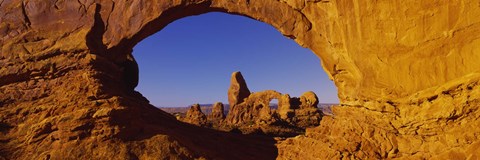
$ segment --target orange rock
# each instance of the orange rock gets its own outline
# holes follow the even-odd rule
[[[293,0],[206,0],[202,1],[182,0],[90,1],[44,1],[0,1],[0,154],[0,159],[107,159],[115,156],[121,159],[201,159],[275,159],[338,159],[342,158],[363,159],[379,159],[402,158],[406,159],[467,158],[475,159],[478,155],[480,115],[479,109],[480,59],[480,12],[477,1],[468,0],[446,1],[428,1],[406,0],[399,2],[385,1]],[[136,86],[137,66],[131,56],[132,48],[143,39],[157,32],[173,21],[183,17],[216,11],[246,16],[267,23],[302,46],[308,48],[321,58],[322,66],[337,87],[341,106],[333,108],[333,115],[323,118],[319,127],[308,129],[305,135],[285,140],[276,145],[272,139],[254,138],[237,134],[227,134],[180,123],[173,117],[149,104],[143,96],[132,89]],[[246,91],[241,93],[238,87],[235,99],[229,100],[229,104],[239,105],[248,95]],[[289,109],[297,109],[294,104]]]

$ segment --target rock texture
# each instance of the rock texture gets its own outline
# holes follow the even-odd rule
[[[104,159],[115,157],[122,159],[168,158],[187,159],[197,158],[224,159],[235,157],[242,159],[271,159],[278,155],[278,159],[355,158],[419,158],[474,159],[480,156],[479,126],[480,38],[480,11],[478,2],[469,0],[445,1],[421,1],[413,0],[395,1],[285,0],[146,0],[124,1],[0,0],[0,155],[7,159]],[[306,135],[282,141],[275,148],[270,139],[258,139],[208,130],[178,122],[171,116],[148,104],[147,100],[133,90],[138,80],[138,68],[131,54],[133,46],[148,36],[160,30],[171,22],[183,17],[216,11],[246,16],[270,24],[287,37],[294,39],[300,45],[310,49],[321,58],[323,68],[336,84],[342,106],[333,109],[334,116],[323,118],[320,127],[308,130]]]

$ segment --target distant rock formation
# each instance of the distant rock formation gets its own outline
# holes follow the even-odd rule
[[[310,108],[317,108],[318,103],[319,103],[317,95],[312,91],[307,91],[309,92],[305,92],[301,97],[300,95],[300,107],[301,109]]]
[[[242,103],[246,97],[247,98],[250,94],[250,92],[244,79],[241,73],[242,72],[233,72],[231,76],[231,82],[230,86],[228,90],[228,99],[230,106],[230,107],[234,108],[235,106],[236,105]]]
[[[190,108],[187,112],[185,117],[183,121],[189,123],[194,124],[200,126],[206,126],[207,124],[207,118],[203,112],[202,112],[199,104],[195,104],[190,107]]]
[[[212,112],[207,116],[207,120],[210,122],[213,122],[218,123],[222,121],[225,118],[224,107],[223,103],[219,102],[216,102],[212,107]]]
[[[245,133],[256,133],[260,132],[267,134],[278,136],[291,136],[300,134],[305,128],[318,126],[323,115],[320,110],[316,107],[318,100],[317,96],[311,91],[307,92],[299,98],[294,97],[292,98],[287,94],[284,95],[274,90],[265,90],[267,91],[256,92],[247,97],[244,102],[237,104],[235,108],[231,109],[225,121],[225,124],[238,129]],[[278,108],[270,108],[270,102],[274,99],[278,99]]]
[[[230,124],[236,124],[234,125],[245,123],[255,123],[255,121],[259,120],[261,110],[264,109],[263,114],[264,117],[270,115],[266,115],[270,109],[269,105],[272,99],[279,99],[282,94],[273,90],[265,90],[267,91],[256,92],[251,94],[247,97],[243,103],[238,104],[234,107],[230,109],[229,113],[227,116],[226,122]]]
[[[204,115],[199,105],[195,104],[189,109],[184,118],[178,118],[182,121],[200,126],[209,127],[220,130],[227,131],[233,130],[248,134],[268,134],[274,136],[293,136],[303,133],[306,128],[311,127],[318,126],[322,118],[323,114],[317,107],[319,101],[317,95],[312,91],[305,92],[299,98],[290,96],[289,94],[283,94],[273,90],[268,90],[251,93],[247,87],[247,84],[240,72],[233,72],[231,80],[231,84],[228,93],[229,103],[235,106],[230,108],[228,114],[224,115],[224,107],[222,103],[218,102],[212,105],[212,112],[207,116]],[[277,99],[278,103],[277,107],[271,107],[270,103],[273,99]]]

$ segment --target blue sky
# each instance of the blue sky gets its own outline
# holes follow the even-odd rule
[[[140,69],[140,80],[136,90],[142,93],[153,105],[161,107],[177,107],[186,106],[196,103],[206,104],[218,101],[228,103],[227,94],[231,73],[235,71],[241,71],[251,92],[256,92],[271,89],[297,97],[306,91],[312,90],[318,95],[320,102],[329,103],[338,103],[337,90],[321,67],[320,60],[309,49],[303,48],[292,40],[285,37],[279,32],[268,24],[245,17],[220,13],[208,13],[202,15],[183,18],[173,22],[157,33],[145,39],[135,46],[133,55],[136,59]]]

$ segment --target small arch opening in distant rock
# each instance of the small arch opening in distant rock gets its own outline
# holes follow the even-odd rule
[[[269,104],[270,109],[274,110],[278,109],[279,101],[277,98],[275,98],[271,100]]]

